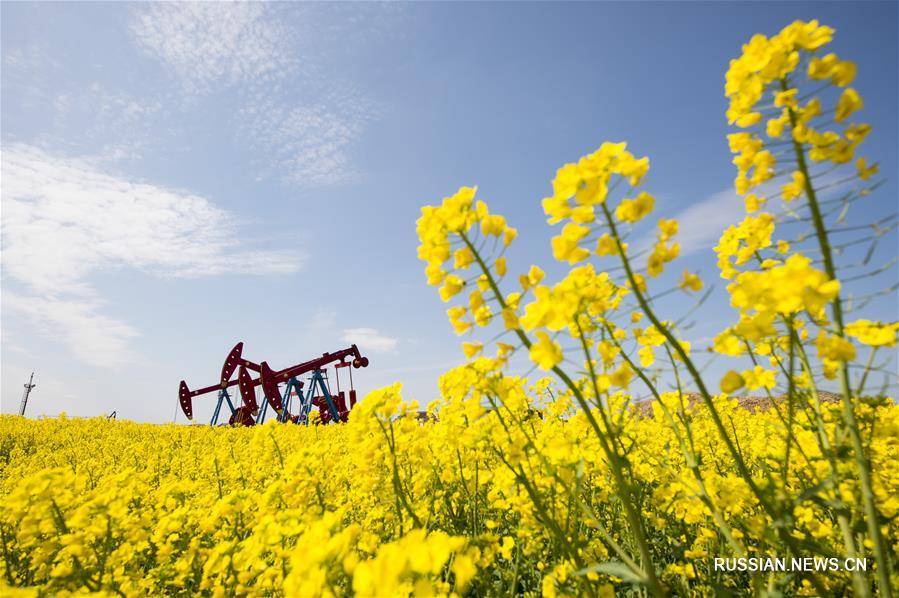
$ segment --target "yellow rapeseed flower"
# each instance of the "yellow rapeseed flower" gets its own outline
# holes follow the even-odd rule
[[[530,359],[539,366],[542,370],[550,370],[563,360],[562,350],[558,343],[551,339],[548,333],[541,331],[537,331],[538,342],[533,343],[529,351]]]

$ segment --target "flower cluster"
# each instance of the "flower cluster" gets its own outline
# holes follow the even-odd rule
[[[659,219],[653,243],[638,242],[638,252],[629,250],[628,235],[644,228],[657,203],[653,195],[639,187],[649,170],[649,159],[635,157],[624,143],[603,143],[597,150],[558,169],[542,206],[550,225],[561,225],[551,242],[552,257],[568,270],[556,284],[544,283],[544,271],[535,265],[519,276],[520,290],[505,292],[506,256],[471,240],[475,220],[458,214],[489,214],[466,187],[438,207],[425,207],[419,227],[430,282],[453,280],[440,294],[445,301],[469,282],[477,285],[466,304],[449,309],[451,323],[459,334],[489,323],[497,309],[505,326],[497,334],[497,358],[475,360],[483,380],[502,379],[510,354],[521,348],[535,367],[551,373],[558,385],[552,397],[574,410],[570,421],[584,425],[608,471],[609,491],[621,504],[622,538],[607,536],[602,546],[621,560],[613,569],[655,595],[667,591],[661,577],[700,578],[704,575],[694,564],[668,562],[663,568],[653,559],[652,526],[659,522],[645,507],[642,481],[653,474],[649,462],[635,456],[637,442],[627,428],[637,382],[653,400],[655,415],[673,431],[671,447],[688,465],[678,485],[658,491],[667,501],[689,492],[695,502],[670,507],[686,522],[711,518],[716,524],[689,553],[692,557],[708,556],[707,542],[716,539],[740,554],[746,539],[763,537],[786,552],[857,555],[870,548],[877,563],[877,588],[889,587],[892,544],[883,525],[884,502],[877,499],[863,418],[869,398],[865,393],[878,353],[895,346],[899,325],[863,319],[847,322],[846,286],[839,278],[839,252],[830,239],[830,227],[842,226],[851,203],[870,194],[877,167],[855,153],[872,127],[849,121],[865,104],[853,87],[856,65],[824,51],[835,31],[814,21],[796,21],[772,37],[755,35],[731,64],[725,80],[729,122],[740,129],[727,137],[737,170],[735,189],[744,199],[747,216],[724,231],[714,252],[737,321],[717,334],[710,350],[740,361],[721,378],[708,385],[679,318],[668,315],[660,298],[677,289],[693,294],[705,286],[698,274],[685,270],[674,288],[653,288],[673,282],[665,270],[680,256],[677,220]],[[583,483],[563,466],[579,449],[560,437],[544,444],[526,421],[513,416],[501,426],[511,445],[505,460],[535,497],[547,475],[570,489]],[[715,391],[716,387],[728,395],[746,389],[766,397],[787,427],[765,442],[781,442],[781,452],[760,467],[746,450],[747,438]],[[572,547],[572,562],[557,564],[543,579],[542,592],[570,591],[576,572],[611,570],[577,560],[581,545],[567,537],[556,540]],[[702,449],[713,436],[723,449],[715,465],[731,473],[726,481],[700,467]],[[824,409],[818,390],[831,379],[840,382],[840,409]],[[830,593],[829,580],[809,574],[788,591]],[[788,485],[789,470],[797,458],[816,471],[800,487]],[[532,476],[518,468],[531,446],[543,457],[543,468]],[[820,192],[846,183],[855,186],[838,198],[819,198]],[[861,573],[852,576],[853,591],[865,596],[871,584]],[[484,388],[496,409],[507,408],[507,394]],[[484,353],[483,343],[466,341],[462,346],[468,359]],[[808,543],[842,533],[842,545],[828,548]],[[731,517],[733,503],[755,511],[737,524]],[[853,515],[819,511],[822,503],[855,510]],[[452,274],[440,269],[454,246],[458,246]],[[701,427],[691,411],[700,403],[708,416]],[[442,210],[454,225],[429,225]],[[854,363],[862,350],[867,350],[867,364]],[[842,180],[830,173],[852,168]],[[842,492],[857,483],[859,494]],[[838,182],[822,185],[824,174]],[[809,419],[798,425],[797,412]],[[687,400],[685,388],[697,391]]]
[[[543,200],[543,207],[551,225],[566,220],[576,224],[586,224],[596,220],[595,207],[606,202],[614,174],[628,179],[632,187],[638,185],[649,169],[649,159],[645,157],[637,159],[626,149],[626,143],[605,143],[594,152],[581,158],[577,163],[566,164],[558,170],[552,183],[553,195]],[[647,194],[631,200],[626,200],[627,204],[619,217],[625,219],[636,220],[652,209],[653,198]]]
[[[627,569],[598,567],[588,577],[581,570],[613,558],[603,532],[619,539],[626,535],[609,470],[583,413],[572,411],[570,397],[545,379],[530,387],[524,379],[496,375],[495,364],[482,358],[445,374],[440,383],[445,399],[430,406],[434,419],[422,425],[412,416],[416,405],[402,402],[397,386],[374,392],[361,401],[347,426],[310,427],[269,424],[253,429],[139,424],[93,419],[30,420],[0,416],[3,502],[0,506],[0,590],[8,594],[17,586],[54,594],[84,590],[137,596],[162,594],[311,596],[346,595],[583,594],[601,586],[608,595],[628,585]],[[680,594],[702,592],[714,575],[707,555],[739,554],[724,541],[683,456],[669,450],[682,427],[667,424],[661,407],[676,409],[685,397],[670,392],[654,408],[655,417],[626,416],[622,422],[638,464],[643,517],[652,522],[652,559],[664,565],[663,582]],[[769,520],[755,503],[749,490],[722,458],[722,448],[704,408],[691,411],[702,477],[710,494],[726,506],[723,516],[733,530],[739,550],[772,551]],[[899,475],[892,471],[899,432],[899,408],[870,407],[872,457],[877,468],[876,488],[894,535],[899,511]],[[774,411],[753,414],[722,398],[717,402],[746,440],[744,449],[754,467],[782,457],[784,424]],[[836,549],[840,537],[826,506],[805,504],[795,530]],[[795,461],[787,472],[788,489],[801,489],[807,465]],[[813,465],[824,459],[812,441],[802,443]],[[849,582],[839,574],[827,582],[835,593]],[[739,575],[723,581],[734,591],[748,582]],[[852,496],[860,490],[855,482],[842,485],[842,495]],[[836,420],[835,407],[825,412],[830,430]],[[500,401],[503,407],[485,411],[483,402]],[[797,430],[812,424],[800,416]]]
[[[727,113],[728,122],[746,130],[728,136],[738,173],[735,183],[738,194],[744,194],[770,180],[777,174],[777,160],[770,146],[785,140],[807,149],[810,161],[843,164],[853,161],[858,146],[871,131],[867,123],[846,123],[847,119],[865,105],[858,91],[849,86],[856,76],[856,65],[831,53],[820,55],[821,49],[831,42],[834,30],[815,21],[806,22],[796,21],[773,36],[756,35],[744,46],[742,56],[731,61],[726,77],[725,91],[730,103]],[[806,174],[799,169],[790,171],[791,181],[783,185],[781,191],[784,200],[791,201],[805,192]],[[813,92],[811,96],[802,92],[802,86],[823,82],[839,90],[833,98]],[[877,172],[877,165],[869,165],[863,156],[856,159],[857,173],[865,180]],[[747,199],[747,208],[764,203],[765,198],[754,195]],[[825,128],[832,124],[842,125],[842,130]],[[756,127],[764,124],[764,138],[761,130]]]
[[[508,246],[517,236],[517,230],[507,225],[504,216],[489,214],[486,203],[473,201],[477,188],[463,187],[453,196],[445,198],[439,207],[426,207],[422,209],[422,215],[416,225],[421,244],[418,250],[418,257],[427,262],[426,274],[430,285],[443,285],[440,290],[441,296],[445,302],[460,292],[466,282],[455,274],[448,274],[443,265],[453,256],[455,270],[467,270],[475,259],[470,245],[478,231],[472,229],[478,225],[481,234],[487,237],[494,236],[503,240],[504,245]],[[457,248],[453,253],[451,234],[458,236],[464,236],[470,243]],[[497,268],[502,269],[502,261]]]

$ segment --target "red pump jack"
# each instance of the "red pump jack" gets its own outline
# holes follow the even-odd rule
[[[303,383],[294,379],[308,372],[318,372],[321,376],[321,370],[330,364],[336,362],[335,368],[351,366],[356,369],[369,366],[369,361],[367,357],[362,356],[355,344],[332,353],[324,353],[321,357],[279,370],[272,370],[265,360],[257,364],[242,357],[243,342],[238,342],[226,357],[222,370],[219,383],[192,391],[183,379],[179,384],[179,402],[182,410],[189,420],[193,419],[193,397],[217,391],[220,392],[220,408],[222,391],[233,411],[230,423],[234,424],[253,425],[259,409],[256,399],[255,387],[261,385],[266,400],[277,413],[282,422],[287,419],[282,399],[279,384],[289,383],[292,379],[299,389]],[[227,395],[226,388],[237,385],[242,399],[242,405],[235,410]],[[355,404],[355,389],[350,389],[350,407]],[[316,397],[311,401],[322,408],[322,397]],[[239,374],[235,380],[230,379],[236,370]],[[250,372],[258,373],[259,377],[254,379]],[[333,420],[345,419],[345,414],[340,418],[329,418]],[[212,421],[217,421],[218,409]],[[330,405],[330,397],[326,398]]]

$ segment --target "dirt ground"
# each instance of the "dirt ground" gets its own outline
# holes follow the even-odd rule
[[[771,408],[772,404],[772,400],[766,397],[745,395],[733,397],[737,399],[740,406],[753,412],[761,410],[765,411]],[[640,415],[648,417],[653,417],[652,406],[652,400],[648,400],[635,405],[634,408]],[[823,402],[837,402],[841,399],[840,395],[833,393],[824,391],[820,391],[818,395]],[[689,403],[691,407],[701,402],[700,394],[688,393]],[[773,399],[777,402],[783,401],[785,397],[780,396]]]

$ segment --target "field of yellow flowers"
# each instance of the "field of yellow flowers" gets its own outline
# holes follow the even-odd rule
[[[463,336],[467,363],[444,374],[427,422],[415,416],[419,405],[402,401],[400,384],[371,392],[353,411],[348,424],[308,427],[271,423],[249,428],[158,426],[113,421],[0,417],[0,590],[5,595],[50,595],[83,591],[120,595],[430,596],[557,595],[890,595],[899,583],[899,406],[869,386],[880,357],[893,355],[899,324],[874,321],[845,299],[849,286],[839,272],[854,267],[833,237],[858,202],[874,201],[877,168],[858,152],[871,126],[850,119],[864,104],[852,84],[857,66],[825,50],[835,31],[814,21],[792,23],[772,37],[754,36],[725,76],[737,193],[745,197],[747,216],[724,231],[716,250],[735,320],[715,338],[713,350],[735,365],[721,380],[708,380],[682,330],[683,314],[667,313],[661,297],[672,291],[699,295],[706,282],[687,270],[667,289],[664,281],[679,253],[677,221],[659,219],[655,244],[644,253],[628,250],[628,233],[655,210],[655,198],[643,185],[650,159],[633,155],[624,143],[609,143],[558,170],[543,205],[550,225],[563,224],[552,244],[553,258],[569,266],[567,274],[551,286],[539,265],[513,277],[505,260],[518,232],[467,187],[422,212],[418,230],[428,283],[438,287],[454,330]],[[867,560],[866,570],[720,571],[714,559],[757,557]],[[768,397],[769,409],[751,412],[732,397],[747,392]],[[527,360],[542,373],[531,377],[511,375],[509,364]],[[654,397],[648,410],[634,407],[637,389]],[[838,387],[838,401],[823,401],[819,389]]]
[[[422,425],[413,417],[390,417],[418,407],[401,403],[399,387],[368,395],[346,426],[291,426],[271,423],[251,429],[145,425],[101,419],[30,421],[15,417],[0,418],[2,489],[0,525],[4,585],[37,588],[50,595],[83,589],[129,595],[164,594],[379,595],[611,594],[628,588],[636,576],[625,560],[632,548],[615,482],[587,418],[542,380],[534,389],[521,380],[484,381],[487,364],[479,361],[443,376],[444,403],[432,406],[441,419]],[[678,429],[665,424],[660,404],[652,418],[625,415],[617,423],[627,438],[638,484],[634,491],[661,582],[675,594],[768,587],[768,574],[715,574],[710,558],[752,551],[777,553],[777,530],[734,469],[707,413],[699,408],[691,416],[691,443],[700,449],[697,463],[688,463],[679,449]],[[866,406],[860,415],[870,436],[876,492],[895,538],[899,491],[899,468],[895,459],[899,434],[899,408]],[[727,398],[715,399],[720,413],[731,423],[753,471],[783,461],[785,425],[773,410],[752,415]],[[841,536],[827,503],[804,501],[795,506],[789,524],[799,546],[819,545],[828,553],[841,553]],[[800,415],[795,423],[811,466],[797,458],[786,473],[786,488],[797,488],[827,473],[827,461],[815,448],[811,423]],[[508,407],[486,412],[477,397],[482,392],[496,393]],[[829,575],[820,581],[835,590],[851,584],[846,575]],[[529,395],[546,400],[542,418],[528,410]],[[824,411],[829,431],[839,419],[837,404]],[[850,500],[858,484],[846,481],[838,491]],[[673,392],[662,400],[677,413],[679,398]],[[691,472],[692,466],[702,475],[702,487]]]

